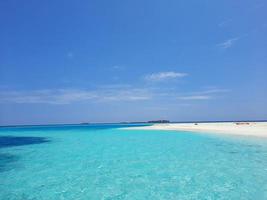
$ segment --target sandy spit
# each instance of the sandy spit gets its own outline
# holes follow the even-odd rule
[[[151,126],[137,127],[131,127],[125,128],[123,129],[142,130],[169,130],[184,131],[199,132],[212,133],[219,134],[217,133],[223,134],[244,135],[248,136],[267,137],[267,122],[220,122],[218,123],[173,123],[159,124],[155,124]]]

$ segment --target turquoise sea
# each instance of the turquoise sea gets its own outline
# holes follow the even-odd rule
[[[6,127],[0,128],[0,200],[121,200],[125,199],[132,200],[256,200],[267,200],[267,140],[262,138],[226,136],[185,132],[161,131],[123,130],[118,128],[130,125],[104,124],[100,125],[81,125]]]

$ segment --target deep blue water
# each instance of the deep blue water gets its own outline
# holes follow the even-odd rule
[[[200,200],[215,199],[235,200],[240,199],[262,200],[267,199],[267,140],[262,138],[225,136],[185,132],[161,131],[123,130],[119,128],[131,125],[105,124],[107,125],[85,125],[5,127],[0,128],[0,200],[37,200],[60,199],[72,200],[125,199],[174,199],[183,200],[196,199]]]

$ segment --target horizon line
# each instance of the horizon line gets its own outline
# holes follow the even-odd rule
[[[148,121],[138,121],[120,122],[96,122],[90,123],[90,122],[72,123],[57,123],[39,124],[23,124],[5,125],[0,125],[0,128],[10,127],[14,127],[37,126],[55,126],[59,125],[63,126],[70,125],[80,125],[87,126],[85,125],[103,124],[157,124],[155,123],[149,122],[150,120]],[[267,122],[267,119],[253,120],[249,119],[251,120],[203,120],[185,121],[170,121],[166,123],[210,123],[229,122]],[[151,120],[153,121],[158,121],[160,120]]]

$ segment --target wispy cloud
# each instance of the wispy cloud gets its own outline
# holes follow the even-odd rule
[[[116,70],[122,70],[126,68],[123,66],[117,65],[115,65],[111,67],[111,69]]]
[[[183,100],[207,100],[213,98],[211,96],[207,95],[192,95],[190,96],[182,96],[178,97],[178,99]]]
[[[177,95],[177,99],[180,100],[208,100],[213,99],[217,97],[218,97],[218,95],[222,93],[228,92],[230,91],[226,89],[222,89],[214,88],[213,89],[203,90],[205,91],[189,92],[191,93]]]
[[[125,89],[121,88],[113,89],[115,88],[105,88],[107,89],[91,90],[85,90],[65,89],[45,90],[23,91],[0,91],[0,103],[6,102],[17,103],[30,103],[61,104],[69,104],[74,102],[89,101],[99,102],[108,101],[134,101],[147,100],[151,98],[150,92],[144,89],[133,88],[129,88]]]
[[[130,88],[126,88],[118,89],[120,88],[115,89],[111,89],[100,91],[98,91],[99,95],[98,101],[133,101],[148,100],[152,98],[153,94],[148,89],[142,88],[134,88],[128,87]]]
[[[149,74],[144,77],[145,80],[150,81],[161,81],[173,79],[177,78],[181,78],[186,76],[188,75],[187,73],[183,73],[177,72],[169,71],[167,72],[162,72]]]
[[[235,42],[241,38],[239,37],[235,37],[237,38],[232,38],[227,40],[223,42],[218,44],[217,46],[218,46],[224,49],[228,49],[228,48],[232,47]]]
[[[204,90],[199,92],[195,92],[195,93],[200,94],[208,94],[223,93],[231,91],[228,89],[213,88],[212,88],[210,89]]]
[[[54,90],[45,90],[23,91],[2,91],[0,92],[1,102],[25,103],[38,103],[57,104],[68,104],[74,101],[83,100],[89,100],[97,97],[98,96],[94,93],[89,91],[76,90],[68,89],[58,89]]]
[[[73,59],[74,54],[72,52],[68,52],[67,55],[67,57],[71,59],[72,57]]]
[[[12,90],[14,91],[4,89],[0,90],[0,103],[6,103],[41,104],[70,104],[80,102],[99,103],[120,102],[149,101],[160,101],[169,102],[178,100],[185,101],[190,101],[205,100],[214,99],[220,97],[224,93],[229,91],[229,90],[217,88],[210,88],[205,90],[199,91],[177,92],[177,87],[176,89],[168,87],[156,86],[158,87],[136,87],[129,85],[125,84],[117,84],[113,85],[107,85],[99,86],[93,89],[54,89],[36,90],[26,91]]]
[[[102,85],[98,86],[98,88],[105,89],[124,89],[131,88],[133,87],[129,84],[105,84],[107,85]]]
[[[224,27],[230,23],[231,21],[232,23],[232,19],[227,19],[223,21],[218,24],[218,25],[220,28]]]

